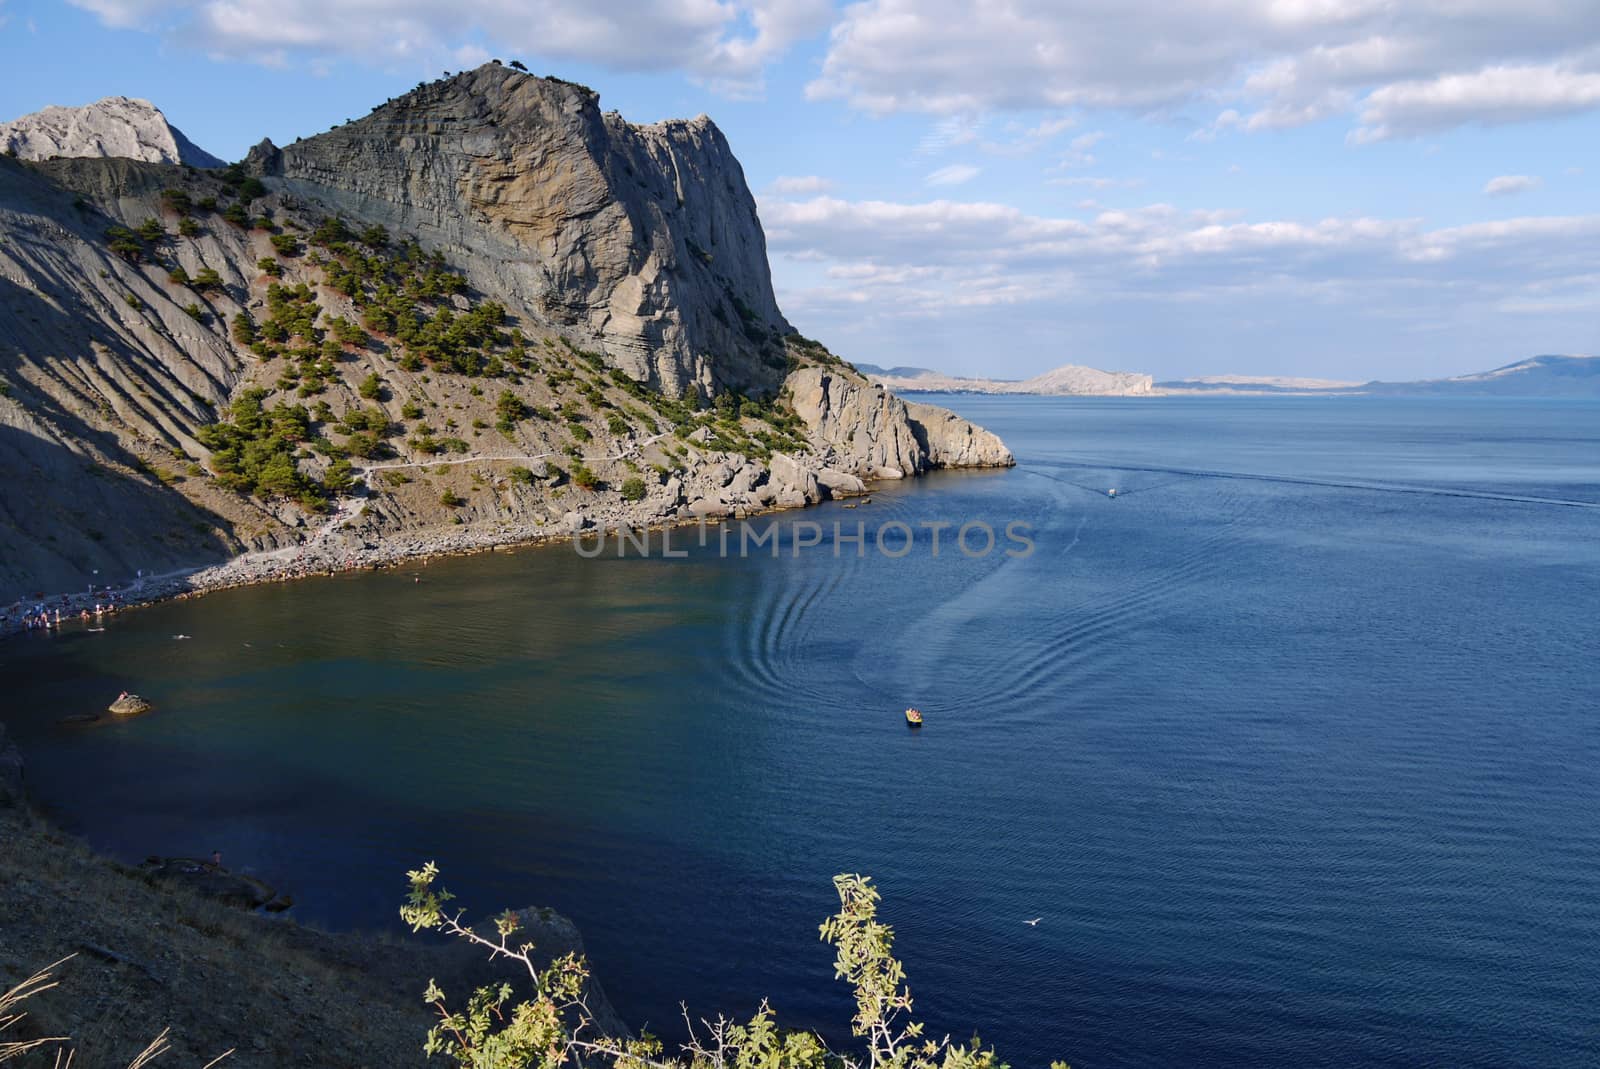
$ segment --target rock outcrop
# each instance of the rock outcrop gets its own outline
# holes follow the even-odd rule
[[[0,123],[0,151],[28,160],[40,160],[55,157],[117,157],[157,163],[180,164],[207,168],[224,166],[221,160],[199,148],[167,121],[162,112],[148,101],[115,95],[81,107],[50,106],[10,122]]]
[[[998,437],[939,407],[907,403],[853,371],[814,367],[794,371],[785,384],[795,411],[811,431],[814,438],[827,446],[829,466],[869,478],[895,478],[922,474],[934,468],[967,467],[1004,467],[1014,464],[1014,458]]]

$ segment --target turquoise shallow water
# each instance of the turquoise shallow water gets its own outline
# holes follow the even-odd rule
[[[1018,1066],[1064,1057],[1075,1066],[1566,1066],[1600,1062],[1600,622],[1600,404],[1283,398],[1125,401],[963,397],[944,400],[1004,435],[1021,461],[1016,471],[944,475],[885,489],[859,510],[826,505],[776,522],[916,527],[920,541],[904,559],[817,548],[731,560],[692,544],[687,559],[584,559],[561,547],[222,594],[124,616],[105,633],[34,637],[0,646],[5,716],[26,747],[34,788],[64,823],[121,856],[213,850],[288,887],[306,919],[352,928],[391,927],[405,868],[436,857],[453,887],[479,909],[549,903],[579,921],[612,999],[630,1020],[670,1030],[678,1006],[748,1012],[763,994],[796,1023],[837,1025],[850,1015],[814,926],[832,907],[830,875],[863,870],[881,883],[920,1009],[938,1032],[978,1029]],[[1027,523],[1037,548],[1029,557],[932,552],[925,522]],[[158,701],[158,713],[126,724],[65,727],[61,715],[99,707],[126,686]],[[923,708],[929,725],[912,734],[899,717],[908,702]]]

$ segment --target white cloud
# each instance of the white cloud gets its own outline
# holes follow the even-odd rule
[[[999,203],[945,199],[907,202],[815,198],[761,201],[781,303],[804,333],[829,339],[844,356],[876,362],[999,371],[1022,377],[1070,360],[1177,376],[1198,370],[1399,378],[1493,366],[1530,353],[1578,348],[1592,338],[1593,295],[1600,290],[1600,216],[1529,217],[1442,228],[1403,218],[1250,219],[1227,212],[1186,211],[1160,204],[1119,211],[1085,200],[1081,218],[1032,213]],[[991,344],[996,335],[1008,339],[1002,352]]]
[[[846,7],[832,34],[820,74],[806,89],[812,98],[843,99],[864,110],[975,114],[1010,109],[1116,108],[1142,113],[1227,103],[1208,133],[1234,128],[1251,131],[1301,125],[1337,116],[1359,115],[1357,142],[1420,134],[1461,124],[1511,122],[1600,107],[1600,5],[1559,0],[1221,0],[1180,5],[1164,0],[1021,0],[1008,4],[972,5],[961,0],[864,0]]]
[[[830,191],[834,186],[832,179],[808,174],[807,176],[780,176],[770,184],[769,189],[774,194],[788,196],[814,194]]]
[[[1091,150],[1108,136],[1102,131],[1092,131],[1073,138],[1068,146],[1067,152],[1062,156],[1058,165],[1059,169],[1093,166],[1097,161]]]
[[[913,203],[817,197],[805,200],[762,200],[761,211],[774,252],[829,265],[828,278],[847,284],[853,301],[864,287],[877,286],[882,314],[911,316],[970,300],[1025,303],[1114,298],[1178,302],[1224,292],[1321,303],[1345,299],[1362,308],[1390,305],[1396,293],[1426,290],[1452,299],[1510,300],[1600,274],[1600,216],[1522,218],[1429,230],[1417,220],[1345,217],[1316,220],[1239,220],[1229,213],[1182,211],[1161,203],[1130,211],[1102,210],[1089,219],[1037,216],[999,203],[940,200]],[[810,302],[846,299],[824,284],[807,292]]]
[[[1578,112],[1600,106],[1600,73],[1582,73],[1551,66],[1492,67],[1468,74],[1451,74],[1424,81],[1404,82],[1379,88],[1367,97],[1361,117],[1363,124],[1353,135],[1358,142],[1418,134],[1467,123],[1495,125]]]
[[[1542,185],[1542,179],[1536,176],[1518,175],[1505,175],[1492,178],[1484,185],[1483,192],[1490,196],[1505,196],[1532,190]]]
[[[952,164],[938,169],[927,175],[925,180],[927,184],[939,186],[951,186],[963,184],[971,180],[981,173],[979,167],[963,164]]]
[[[233,58],[302,60],[337,55],[373,62],[448,58],[459,49],[487,43],[507,59],[584,62],[626,71],[680,70],[720,90],[741,95],[759,87],[764,69],[797,42],[824,30],[833,14],[830,0],[634,0],[603,5],[581,0],[551,0],[529,5],[503,0],[315,0],[71,0],[113,26],[157,30],[216,55]]]
[[[919,141],[918,152],[922,154],[934,154],[951,148],[973,143],[979,139],[983,123],[981,118],[968,115],[956,115],[940,119]]]

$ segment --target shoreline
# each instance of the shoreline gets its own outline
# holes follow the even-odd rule
[[[703,525],[708,526],[812,508],[826,502],[871,496],[885,480],[866,482],[862,491],[803,505],[734,510],[726,515],[664,518],[658,515],[635,525],[608,516],[602,523],[586,518],[578,530],[540,529],[526,525],[509,530],[488,531],[423,529],[370,545],[363,543],[330,545],[331,535],[343,521],[342,513],[337,513],[306,542],[278,549],[244,553],[222,562],[149,577],[99,593],[57,593],[25,598],[0,608],[0,642],[38,630],[54,631],[81,621],[80,611],[87,609],[91,625],[104,620],[93,609],[112,596],[114,604],[104,615],[113,616],[175,600],[186,600],[229,589],[329,577],[348,572],[377,571],[407,564],[511,550],[568,544],[586,536],[613,537],[622,528],[652,532]],[[30,628],[25,624],[30,608],[42,601],[49,615],[59,609],[61,620],[47,628]]]

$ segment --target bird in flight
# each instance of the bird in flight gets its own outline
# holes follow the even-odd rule
[[[1042,917],[1039,917],[1024,921],[1025,924],[1036,927],[1042,919]]]

